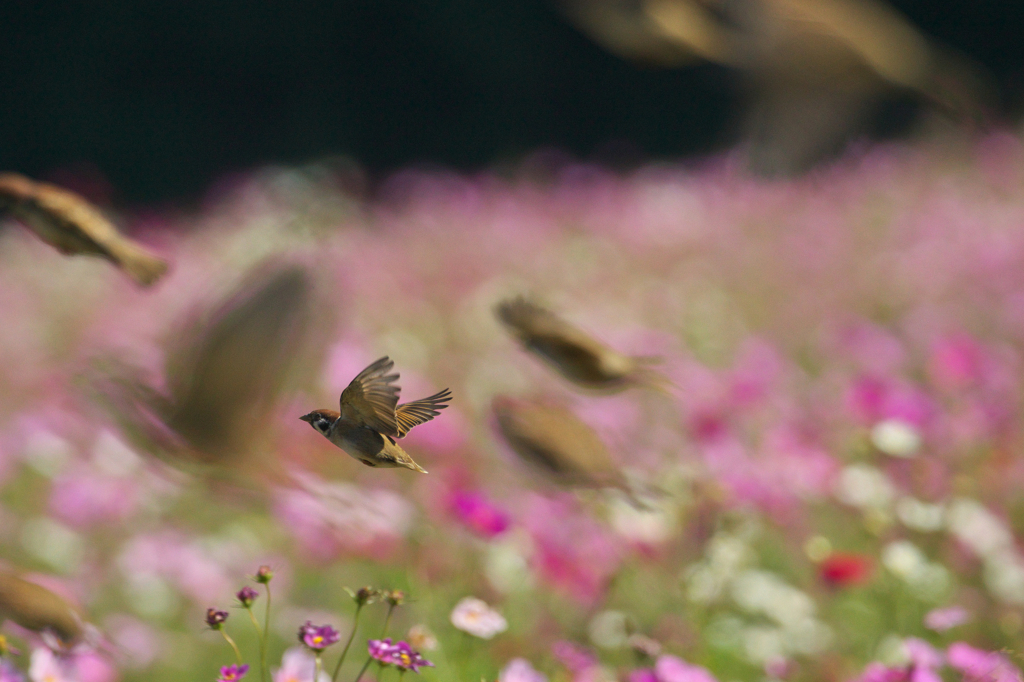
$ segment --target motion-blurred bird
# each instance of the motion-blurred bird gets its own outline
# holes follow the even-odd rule
[[[980,72],[962,58],[933,45],[912,24],[885,3],[874,0],[558,0],[566,15],[579,29],[613,53],[648,64],[675,67],[686,63],[685,56],[722,65],[742,75],[752,100],[744,125],[751,170],[766,175],[797,173],[841,150],[844,143],[867,130],[870,120],[886,99],[904,94],[961,123],[976,124],[983,119],[982,105],[989,99]]]
[[[276,267],[261,263],[237,292],[216,304],[200,321],[183,324],[180,341],[168,351],[165,367],[166,391],[155,389],[130,368],[99,365],[89,383],[96,388],[125,431],[140,448],[177,467],[189,470],[197,466],[235,466],[255,455],[255,444],[265,432],[269,415],[288,376],[302,357],[301,349],[310,331],[311,284],[305,271],[299,266]]]
[[[11,570],[0,569],[0,620],[9,619],[22,627],[40,634],[50,634],[56,637],[62,646],[69,646],[81,639],[85,631],[85,623],[80,613],[67,600],[48,589],[28,580]]]
[[[95,207],[80,196],[67,190],[50,184],[34,181],[14,173],[0,174],[0,211],[6,211],[29,228],[40,238],[64,254],[84,254],[97,255],[114,263],[141,285],[148,286],[157,281],[166,271],[167,263],[150,253],[138,244],[120,234],[111,222]]]
[[[540,357],[566,378],[582,387],[608,392],[615,392],[637,384],[665,391],[669,380],[646,366],[656,359],[627,356],[609,347],[578,328],[563,320],[550,311],[521,297],[501,302],[495,310],[499,318],[519,340],[524,347]]]
[[[446,407],[452,393],[447,388],[426,398],[401,405],[397,404],[400,387],[394,384],[399,378],[399,373],[389,374],[395,363],[386,356],[374,362],[357,375],[340,396],[340,413],[326,409],[318,409],[300,417],[346,453],[370,467],[403,467],[427,474],[396,442],[395,438],[403,438],[414,427],[430,420]]]
[[[624,492],[635,502],[636,497],[626,478],[598,435],[569,409],[556,403],[539,400],[530,401],[498,395],[492,402],[492,408],[500,433],[518,456],[542,475],[559,485],[572,488],[615,488]]]

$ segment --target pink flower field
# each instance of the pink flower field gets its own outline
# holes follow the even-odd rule
[[[352,168],[327,164],[225,177],[192,209],[150,208],[118,216],[122,229],[172,264],[168,276],[143,289],[101,259],[63,256],[10,219],[0,231],[0,530],[3,549],[1,679],[40,682],[397,680],[406,675],[467,682],[1019,681],[1024,660],[1024,146],[1016,136],[999,132],[963,149],[878,145],[800,179],[768,182],[747,177],[731,156],[691,165],[650,165],[624,175],[543,152],[515,167],[467,176],[435,170],[405,170],[372,187]],[[338,396],[359,371],[385,354],[394,360],[404,402],[451,388],[451,405],[399,443],[428,472],[363,466],[298,418],[316,408],[338,410]],[[579,388],[507,332],[494,307],[519,295],[544,307],[660,377],[610,394]],[[606,447],[615,484],[575,485],[522,459],[491,409],[497,396],[562,406]]]

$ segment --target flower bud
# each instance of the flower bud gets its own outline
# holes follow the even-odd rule
[[[208,608],[205,621],[209,627],[214,630],[220,630],[223,624],[227,619],[229,614],[225,611],[218,610],[214,608]]]
[[[262,584],[267,584],[272,580],[274,573],[270,566],[265,565],[261,565],[258,569],[254,577],[256,582]]]

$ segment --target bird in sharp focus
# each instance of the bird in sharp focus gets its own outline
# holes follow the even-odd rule
[[[582,387],[608,392],[620,391],[630,386],[641,385],[666,391],[669,380],[645,365],[655,359],[622,354],[557,316],[552,312],[521,297],[501,302],[495,310],[499,318],[519,340],[525,348],[542,358],[567,379]]]
[[[395,363],[386,356],[374,362],[357,375],[342,393],[340,399],[340,412],[326,409],[318,409],[300,417],[341,449],[367,466],[387,468],[403,467],[427,474],[397,443],[396,439],[405,437],[413,427],[433,419],[451,401],[451,392],[447,388],[424,399],[398,405],[399,386],[395,383],[399,378],[399,373],[390,373]]]

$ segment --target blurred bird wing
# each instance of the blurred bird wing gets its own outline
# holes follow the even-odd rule
[[[911,24],[886,5],[868,0],[771,0],[771,6],[785,18],[800,23],[806,33],[819,35],[834,39],[856,54],[863,64],[883,79],[895,85],[910,88],[920,88],[925,80],[932,61],[929,43]]]
[[[604,48],[617,56],[667,67],[682,66],[695,60],[701,52],[685,42],[662,35],[658,28],[638,7],[638,3],[632,0],[563,0],[559,3],[563,12],[578,29]]]
[[[309,310],[312,286],[305,270],[298,266],[272,267],[262,264],[255,269],[261,272],[236,294],[227,298],[209,318],[196,324],[192,333],[182,335],[183,343],[168,353],[166,371],[170,396],[170,411],[166,416],[167,424],[195,448],[218,460],[245,450],[244,444],[260,432],[266,415],[296,364],[301,346],[310,328]]]
[[[439,414],[439,411],[448,407],[447,403],[451,400],[451,391],[447,388],[431,396],[398,406],[395,412],[398,430],[397,437],[402,438],[414,427],[430,420]]]
[[[400,388],[393,383],[399,379],[399,373],[388,374],[395,364],[388,356],[384,356],[370,365],[357,375],[340,396],[340,407],[342,419],[363,426],[369,427],[385,435],[398,436],[400,432],[396,417],[396,410]]]
[[[149,285],[161,277],[167,269],[167,263],[151,254],[136,243],[120,234],[111,222],[95,207],[79,195],[59,187],[45,183],[40,183],[14,173],[0,174],[0,207],[9,211],[42,239],[65,254],[96,254],[110,259],[140,284]]]
[[[657,34],[702,58],[719,64],[730,64],[735,60],[733,42],[735,38],[725,28],[721,21],[716,19],[703,5],[692,0],[644,0],[642,4],[643,13],[650,22]]]
[[[520,297],[500,304],[497,309],[498,317],[506,324],[513,329],[523,342],[554,360],[559,361],[564,357],[568,360],[580,360],[587,356],[597,359],[604,353],[612,350],[582,330],[565,321],[550,311]]]
[[[635,362],[630,358],[609,347],[582,330],[563,320],[553,313],[520,297],[500,304],[497,309],[497,314],[516,334],[529,349],[549,360],[573,380],[583,382],[601,382],[624,376],[633,369]]]

